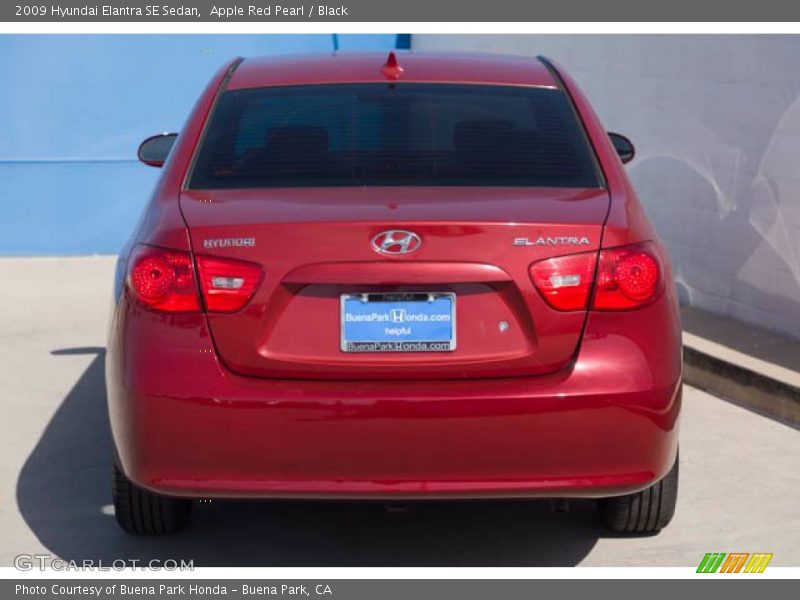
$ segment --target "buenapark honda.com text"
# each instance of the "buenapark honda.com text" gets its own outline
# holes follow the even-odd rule
[[[147,571],[194,571],[194,560],[174,559],[153,559],[149,560],[131,559],[117,559],[110,561],[88,559],[76,560],[67,560],[47,554],[21,554],[14,557],[14,566],[17,570],[24,571],[38,570],[69,571],[81,572],[86,571],[122,571],[129,569]]]

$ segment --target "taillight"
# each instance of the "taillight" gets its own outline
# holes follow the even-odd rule
[[[548,304],[555,309],[563,311],[576,310],[585,310],[586,308],[593,278],[596,258],[596,252],[583,253],[552,258],[533,263],[530,267],[530,273],[535,286]]]
[[[128,289],[137,301],[151,310],[163,312],[199,312],[201,308],[198,284],[207,312],[237,312],[249,302],[261,280],[262,268],[257,264],[224,258],[204,256],[196,256],[196,262],[200,277],[196,277],[191,255],[187,252],[172,250],[140,244],[136,246],[130,256],[127,280]]]
[[[647,242],[639,244],[603,250],[600,253],[592,308],[598,310],[623,310],[644,306],[655,300],[663,288],[663,269],[653,244]]]
[[[194,271],[190,254],[146,245],[137,245],[129,258],[127,285],[134,298],[140,303],[153,310],[165,312],[196,312],[201,310],[194,275]]]
[[[207,256],[197,256],[196,260],[200,277],[200,286],[207,311],[228,313],[237,311],[243,308],[252,297],[262,278],[262,269],[260,265],[248,262]]]
[[[663,269],[653,244],[647,242],[628,246],[600,250],[596,275],[595,264],[599,253],[591,252],[551,258],[534,263],[530,266],[530,274],[536,288],[550,306],[560,311],[585,310],[589,303],[589,296],[594,286],[594,293],[591,305],[593,310],[625,310],[644,306],[655,300],[663,288]]]

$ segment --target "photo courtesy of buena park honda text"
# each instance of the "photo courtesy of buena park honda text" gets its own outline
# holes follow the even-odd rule
[[[800,6],[775,0],[739,5],[719,0],[513,2],[347,0],[331,3],[184,0],[173,2],[59,0],[15,3],[0,7],[0,303],[0,597],[36,600],[223,598],[373,600],[581,597],[602,593],[664,600],[688,594],[781,598],[796,596],[800,561]]]

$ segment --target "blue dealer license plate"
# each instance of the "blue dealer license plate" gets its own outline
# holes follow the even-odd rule
[[[341,296],[341,351],[346,352],[446,352],[456,350],[455,330],[455,293],[367,293],[362,294],[346,294]]]

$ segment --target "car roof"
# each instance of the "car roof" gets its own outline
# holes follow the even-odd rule
[[[397,80],[389,79],[381,72],[389,56],[388,52],[353,53],[337,52],[323,54],[262,57],[245,59],[236,69],[228,83],[227,89],[232,90],[272,86],[335,83],[392,82],[458,83],[519,85],[539,87],[557,87],[557,83],[547,67],[538,58],[484,54],[433,54],[410,51],[395,51],[398,65],[404,69]]]

